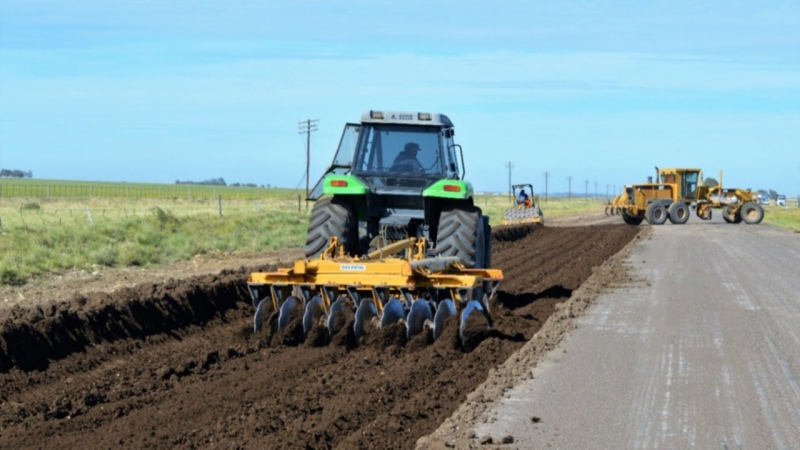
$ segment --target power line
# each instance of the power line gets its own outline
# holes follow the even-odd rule
[[[514,167],[514,163],[511,161],[509,161],[505,163],[505,167],[508,168],[508,182],[509,196],[513,198],[512,179],[512,170]]]
[[[544,173],[545,179],[545,201],[547,201],[548,197],[548,180],[550,173],[549,171],[545,171]]]
[[[316,124],[320,119],[305,119],[307,120],[298,122],[299,134],[307,134],[306,151],[306,173],[305,177],[306,181],[306,193],[305,191],[306,199],[309,195],[309,182],[310,160],[310,134],[318,129]]]

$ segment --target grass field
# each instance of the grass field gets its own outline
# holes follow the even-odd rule
[[[0,182],[0,198],[28,198],[45,199],[68,198],[116,198],[139,199],[218,199],[256,199],[296,195],[296,193],[288,189],[257,187],[214,186],[206,185],[166,184],[76,181],[2,178]]]
[[[769,206],[764,207],[765,211],[764,222],[770,224],[800,232],[800,207],[795,206],[797,205],[797,201],[792,198],[787,207]]]
[[[298,203],[297,194],[287,190],[263,189],[269,194],[257,199],[237,200],[215,197],[185,199],[181,197],[159,198],[44,197],[0,198],[0,284],[24,284],[32,277],[74,269],[90,271],[97,267],[150,266],[188,259],[196,255],[216,251],[258,251],[304,245],[309,212],[304,202]],[[550,218],[601,209],[601,201],[596,199],[552,199],[542,205],[546,217]],[[508,196],[478,196],[475,201],[492,219],[492,225],[499,225],[504,210],[512,206]],[[152,185],[143,187],[144,192],[158,192]],[[109,186],[119,190],[119,185]]]
[[[201,187],[180,185],[180,189],[193,189],[177,197],[165,189],[175,185],[136,185],[95,183],[91,189],[93,196],[55,196],[55,184],[50,185],[50,196],[0,197],[0,284],[24,284],[32,277],[74,269],[91,271],[100,266],[113,267],[158,265],[191,258],[196,255],[217,251],[261,251],[304,245],[310,206],[299,200],[297,193],[286,189],[254,188],[260,194],[254,198],[238,198],[225,188],[206,186]],[[546,219],[602,211],[604,198],[551,198],[540,203]],[[800,232],[800,208],[767,206],[765,222]],[[491,219],[492,226],[500,225],[504,210],[513,206],[509,197],[504,195],[478,195],[475,201]],[[154,196],[135,198],[115,196],[128,187],[135,187],[134,192]],[[115,191],[114,196],[102,197],[104,187]],[[2,179],[3,192],[8,193],[12,188]],[[86,189],[86,185],[75,182],[76,189]],[[28,185],[41,189],[41,183]],[[161,197],[166,191],[170,196]]]

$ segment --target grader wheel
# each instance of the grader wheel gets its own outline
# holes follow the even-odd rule
[[[685,224],[689,219],[690,215],[690,211],[688,206],[682,201],[678,201],[673,203],[669,208],[669,219],[672,224]]]
[[[740,211],[741,219],[747,224],[759,224],[763,219],[764,215],[764,211],[761,206],[754,202],[747,202],[742,206]]]
[[[652,225],[661,225],[665,223],[668,217],[668,213],[667,210],[663,204],[656,202],[649,205],[645,213],[645,219]]]
[[[741,212],[730,206],[723,207],[722,215],[724,220],[728,223],[737,224],[741,222],[742,220]]]

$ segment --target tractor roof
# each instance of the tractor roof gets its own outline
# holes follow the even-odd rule
[[[383,123],[447,127],[453,127],[453,124],[447,116],[439,113],[416,112],[381,110],[369,110],[362,113],[361,123]]]

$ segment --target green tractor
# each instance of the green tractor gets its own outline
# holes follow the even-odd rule
[[[369,110],[363,113],[360,123],[346,124],[333,162],[306,199],[315,202],[309,222],[305,252],[307,258],[315,258],[325,251],[332,237],[336,237],[349,255],[357,256],[407,238],[424,238],[428,245],[427,254],[431,256],[456,256],[466,268],[490,268],[491,232],[489,220],[475,204],[472,185],[465,180],[462,147],[454,142],[454,125],[446,115],[436,113]]]

